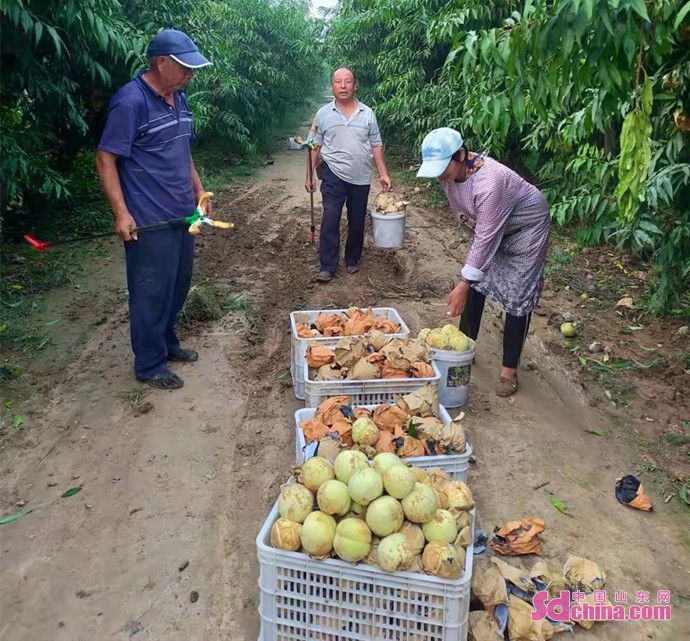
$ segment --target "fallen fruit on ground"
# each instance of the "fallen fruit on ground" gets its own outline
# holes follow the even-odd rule
[[[563,336],[567,338],[574,338],[577,334],[577,330],[574,324],[569,322],[561,324],[560,330]]]

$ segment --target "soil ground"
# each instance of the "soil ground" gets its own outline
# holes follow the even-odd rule
[[[4,428],[0,456],[0,515],[31,506],[35,511],[0,528],[0,640],[5,641],[255,641],[259,634],[259,596],[255,538],[294,461],[294,412],[301,407],[290,387],[289,311],[371,305],[396,307],[413,331],[446,323],[444,300],[468,246],[446,209],[425,209],[412,197],[404,249],[387,251],[372,247],[369,230],[362,271],[352,276],[342,272],[329,285],[316,284],[317,249],[309,244],[309,200],[303,188],[303,154],[285,151],[243,186],[216,194],[215,214],[236,224],[234,232],[206,232],[198,244],[198,272],[229,296],[242,295],[219,322],[187,325],[183,332],[185,343],[201,352],[198,363],[173,366],[186,381],[183,390],[168,392],[142,389],[132,377],[122,253],[119,244],[104,242],[76,289],[61,289],[49,294],[43,321],[61,318],[51,343],[10,393],[26,421],[19,429]],[[688,403],[687,338],[675,334],[679,323],[651,321],[615,306],[626,266],[604,253],[590,256],[589,268],[582,257],[558,258],[528,341],[517,397],[502,400],[492,393],[500,362],[501,321],[493,310],[486,310],[465,420],[477,456],[468,476],[477,501],[479,526],[490,532],[509,520],[538,516],[546,520],[542,557],[559,565],[571,554],[594,559],[607,573],[607,589],[635,592],[671,590],[674,619],[669,623],[607,623],[574,632],[581,641],[682,641],[690,638],[690,535],[688,510],[675,496],[679,481],[688,478]],[[620,506],[613,493],[615,479],[630,472],[642,478],[656,507],[652,514]],[[574,315],[580,334],[566,350],[558,330],[564,311]],[[567,516],[553,507],[552,498],[567,503]],[[611,354],[587,350],[595,339]],[[70,487],[83,488],[71,498],[59,498]],[[592,292],[586,302],[579,297],[583,283]],[[535,559],[508,559],[529,568]],[[588,280],[594,261],[602,272]]]

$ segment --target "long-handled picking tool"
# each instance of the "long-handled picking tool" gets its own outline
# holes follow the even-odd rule
[[[310,201],[311,239],[310,241],[313,245],[315,242],[315,223],[314,200],[314,192],[310,190],[309,194],[310,196]],[[313,174],[313,167],[312,152],[310,146],[307,149],[307,160],[309,176],[311,181]]]
[[[314,126],[308,136],[306,141],[296,135],[293,139],[296,143],[307,149],[307,167],[308,175],[312,180],[313,176],[313,166],[312,151],[314,147],[314,137],[319,127]],[[311,235],[311,243],[315,244],[315,222],[314,199],[314,191],[309,191],[310,197]]]
[[[201,225],[207,225],[224,229],[234,229],[234,223],[220,221],[207,217],[205,207],[213,192],[205,192],[200,195],[195,212],[191,216],[175,219],[160,223],[139,227],[131,230],[131,233],[136,233],[166,229],[177,229],[189,226],[189,233],[195,235],[199,234]],[[48,242],[40,240],[28,234],[24,235],[25,240],[31,244],[36,250],[45,252],[57,245],[80,242],[111,236],[117,233],[113,230],[85,236]]]

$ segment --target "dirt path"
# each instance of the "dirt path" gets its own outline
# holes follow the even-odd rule
[[[284,151],[245,188],[219,195],[215,209],[238,225],[232,236],[208,235],[199,242],[199,268],[228,292],[249,294],[251,309],[230,313],[218,323],[188,332],[187,342],[200,351],[200,362],[176,367],[187,383],[183,390],[138,396],[131,375],[123,276],[105,296],[95,281],[89,307],[107,318],[88,338],[72,363],[44,381],[44,394],[26,399],[34,408],[23,441],[6,445],[0,459],[0,514],[10,514],[22,500],[35,511],[0,529],[0,640],[5,641],[256,641],[259,628],[255,537],[294,460],[292,413],[300,407],[286,379],[290,356],[288,316],[290,310],[372,305],[396,307],[414,331],[444,321],[444,300],[464,247],[449,216],[414,209],[409,213],[407,247],[394,253],[368,247],[360,274],[343,275],[324,287],[315,283],[316,253],[309,241],[308,199],[303,189],[303,154]],[[484,530],[521,517],[542,516],[548,525],[543,537],[544,558],[558,564],[571,553],[594,559],[607,571],[609,590],[649,591],[653,603],[660,588],[672,591],[673,623],[610,623],[576,631],[576,639],[604,641],[679,641],[690,638],[690,549],[686,511],[656,499],[657,511],[648,515],[618,505],[611,490],[616,477],[635,470],[636,453],[622,436],[602,438],[585,431],[599,427],[603,419],[570,384],[560,366],[540,348],[539,327],[528,348],[521,393],[514,399],[500,400],[491,393],[499,359],[498,318],[487,312],[473,376],[472,400],[466,417],[477,459],[470,473]],[[567,503],[571,517],[559,513],[549,502],[554,496]],[[58,498],[67,488],[80,485],[84,489],[72,498]]]

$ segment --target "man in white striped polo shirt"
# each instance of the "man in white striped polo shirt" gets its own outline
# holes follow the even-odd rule
[[[316,280],[327,283],[338,270],[340,241],[340,222],[343,206],[347,206],[348,232],[345,250],[345,261],[348,273],[353,274],[359,270],[363,247],[367,204],[372,178],[372,164],[376,164],[382,189],[385,193],[393,187],[384,160],[383,145],[376,118],[372,110],[355,98],[356,78],[353,72],[346,68],[340,68],[332,75],[331,84],[334,100],[323,107],[316,114],[312,128],[315,133],[315,147],[312,151],[312,166],[319,167],[324,212],[320,230],[320,243],[319,247],[320,269]],[[314,176],[307,170],[305,187],[309,193],[316,190]]]

